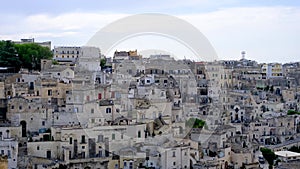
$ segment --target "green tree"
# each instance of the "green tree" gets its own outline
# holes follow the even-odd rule
[[[40,70],[41,68],[41,59],[51,59],[53,55],[50,49],[34,43],[28,43],[24,44],[15,44],[15,47],[22,63],[22,67],[26,68],[30,70]]]
[[[298,112],[294,110],[288,110],[287,115],[293,115],[297,114],[300,115],[300,112]]]
[[[204,124],[205,126],[205,121],[202,120],[197,118],[190,118],[190,119],[186,121],[186,126],[190,127],[191,128],[203,128]]]
[[[20,68],[21,64],[21,62],[16,50],[13,43],[10,41],[0,41],[0,66],[3,67],[15,67],[17,71]]]
[[[55,65],[59,65],[59,62],[56,60],[52,60],[52,64]]]
[[[261,151],[264,158],[268,161],[269,165],[269,166],[273,166],[274,162],[275,158],[276,160],[276,156],[275,154],[271,149],[265,148],[261,148],[260,151]]]
[[[106,58],[104,58],[100,60],[100,65],[102,69],[106,64]]]

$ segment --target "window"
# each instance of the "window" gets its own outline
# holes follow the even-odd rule
[[[52,96],[52,90],[48,90],[48,96]]]
[[[177,152],[173,151],[173,157],[176,157],[176,153]]]
[[[176,164],[176,162],[173,162],[173,166],[177,165]]]
[[[40,150],[40,148],[41,147],[37,146],[37,150]]]
[[[45,121],[42,121],[42,126],[45,126]]]
[[[111,94],[111,98],[115,98],[115,91],[112,91]]]
[[[51,151],[49,149],[46,153],[47,158],[50,159],[51,157]]]
[[[69,144],[72,144],[72,137],[70,137],[69,140]]]
[[[85,143],[85,135],[82,135],[81,138],[81,143]]]
[[[98,99],[101,100],[102,98],[102,97],[101,93],[98,93]]]
[[[98,135],[98,142],[103,142],[103,135]]]
[[[112,136],[112,140],[115,140],[115,134],[113,132]]]
[[[111,113],[111,108],[106,108],[106,113]]]
[[[34,89],[34,82],[30,82],[29,85],[29,89],[32,90]]]
[[[11,109],[14,109],[14,105],[13,106],[12,104]]]
[[[141,138],[141,131],[138,131],[138,138]]]
[[[94,109],[92,107],[91,111],[92,115],[94,113]]]

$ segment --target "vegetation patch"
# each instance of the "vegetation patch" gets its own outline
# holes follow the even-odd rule
[[[300,115],[300,112],[298,112],[294,110],[288,110],[287,115]]]
[[[186,126],[192,128],[203,128],[205,124],[205,121],[197,118],[190,118],[190,119],[186,121]]]

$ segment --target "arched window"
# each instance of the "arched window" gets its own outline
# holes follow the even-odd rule
[[[106,113],[111,113],[111,108],[106,108]]]

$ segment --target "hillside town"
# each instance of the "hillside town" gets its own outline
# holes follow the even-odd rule
[[[245,52],[241,53],[240,60],[195,61],[187,59],[177,59],[165,54],[154,54],[149,57],[141,56],[137,50],[129,51],[115,51],[113,56],[104,56],[99,48],[86,46],[56,46],[52,49],[53,59],[41,59],[41,71],[22,69],[18,72],[10,72],[8,68],[1,68],[0,79],[0,150],[1,154],[0,165],[12,169],[56,169],[60,168],[83,169],[134,169],[138,168],[159,169],[182,169],[186,168],[203,169],[217,169],[300,168],[300,62],[288,63],[259,63],[247,57]],[[51,42],[41,42],[39,45],[51,47]],[[28,39],[18,43],[36,43]],[[274,160],[270,154],[275,154]],[[269,154],[263,154],[268,150]]]

